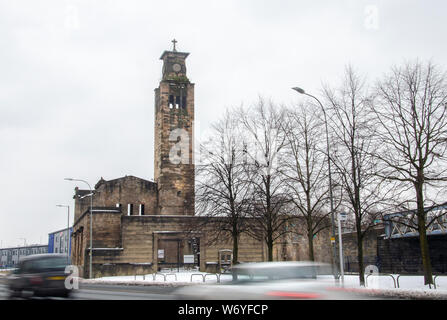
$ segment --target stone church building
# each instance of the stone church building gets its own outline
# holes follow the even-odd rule
[[[155,90],[155,115],[154,182],[133,176],[127,176],[107,181],[101,178],[94,187],[93,194],[92,218],[93,250],[92,254],[93,276],[129,275],[154,272],[163,268],[171,268],[181,266],[198,266],[201,271],[216,272],[221,264],[228,263],[231,258],[232,243],[224,241],[208,245],[207,238],[213,231],[211,218],[195,216],[194,197],[195,180],[193,156],[194,91],[194,85],[187,77],[185,60],[189,53],[176,51],[175,47],[170,51],[165,51],[160,58],[163,62],[162,80]],[[76,188],[74,197],[75,201],[75,213],[72,238],[72,264],[78,266],[82,277],[89,277],[90,225],[90,190],[83,190]],[[275,245],[274,260],[307,260],[307,242],[304,237],[290,237]],[[258,262],[267,260],[267,249],[265,243],[242,234],[239,244],[239,262]],[[315,256],[317,261],[328,261],[330,257],[329,233],[320,233],[315,240]],[[195,231],[194,226],[208,218],[211,222]]]

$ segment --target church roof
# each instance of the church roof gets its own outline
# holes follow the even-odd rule
[[[121,180],[130,179],[135,179],[150,183],[152,183],[157,184],[153,181],[152,181],[141,178],[131,175],[126,175],[126,176],[109,180],[104,180],[102,177],[98,182],[98,183],[100,182],[104,183],[113,182]]]
[[[156,182],[144,179],[130,175],[126,175],[126,176],[109,180],[105,180],[102,176],[101,179],[94,185],[94,190],[97,190],[101,185],[106,184],[115,184],[128,179],[134,179],[139,180],[145,184],[148,185],[155,187],[157,184]],[[86,195],[90,193],[90,190],[79,189],[77,186],[75,189],[75,193],[74,198],[77,197],[81,197]]]
[[[154,188],[158,185],[157,184],[156,182],[144,179],[130,175],[126,175],[126,176],[110,180],[106,180],[101,177],[101,178],[97,183],[95,186],[95,190],[96,190],[102,185],[110,186],[120,184],[125,181],[128,180],[137,180],[141,183],[139,184],[145,185],[149,188]]]
[[[164,60],[165,55],[176,55],[181,57],[185,59],[189,54],[190,53],[182,52],[178,52],[176,48],[176,45],[178,41],[175,39],[174,38],[171,42],[173,43],[173,47],[171,51],[168,50],[163,52],[162,57],[161,55],[160,60]]]

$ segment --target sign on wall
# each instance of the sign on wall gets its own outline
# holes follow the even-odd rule
[[[163,259],[164,257],[164,249],[158,249],[158,258]]]
[[[184,263],[187,264],[193,264],[194,262],[194,255],[184,255]]]

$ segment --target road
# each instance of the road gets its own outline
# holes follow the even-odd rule
[[[171,294],[176,288],[175,287],[157,286],[134,286],[114,285],[80,284],[80,288],[74,291],[69,299],[80,300],[172,300],[173,298]],[[2,282],[0,282],[0,300],[4,300],[8,299],[8,287]],[[64,298],[53,297],[49,298],[59,300]],[[40,298],[29,297],[32,299],[38,299]]]

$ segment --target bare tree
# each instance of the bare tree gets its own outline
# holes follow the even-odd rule
[[[314,237],[321,231],[331,226],[328,219],[329,211],[325,212],[324,208],[328,202],[327,173],[327,169],[324,151],[321,151],[321,138],[324,127],[318,117],[318,109],[310,105],[301,104],[300,106],[287,110],[287,115],[282,126],[284,135],[287,143],[283,162],[284,166],[285,184],[291,192],[291,200],[294,206],[294,210],[300,216],[304,218],[306,229],[306,234],[308,241],[308,254],[309,260],[314,261],[314,247],[313,243]]]
[[[364,265],[363,242],[365,235],[374,225],[374,221],[380,217],[380,208],[390,196],[392,188],[376,175],[378,168],[378,161],[370,155],[376,147],[374,137],[374,129],[371,125],[371,114],[368,108],[371,101],[364,79],[355,72],[351,66],[346,66],[343,82],[336,91],[328,87],[324,89],[325,95],[329,108],[331,129],[333,136],[333,151],[330,156],[335,168],[335,175],[343,194],[342,204],[349,216],[353,216],[356,235],[360,285],[364,285]]]
[[[427,227],[440,217],[435,215],[432,219],[427,219],[426,207],[435,205],[438,200],[436,192],[441,186],[445,186],[447,178],[446,172],[447,122],[446,116],[447,100],[446,74],[442,72],[431,62],[423,63],[416,61],[392,68],[391,72],[378,82],[377,86],[378,104],[373,104],[371,108],[376,117],[380,135],[381,149],[375,154],[383,165],[384,169],[381,175],[391,181],[400,181],[413,189],[415,197],[409,200],[415,205],[415,214],[417,218],[412,227],[418,230],[419,236],[425,284],[433,284],[432,272],[427,235]]]
[[[212,125],[212,133],[208,140],[200,146],[201,163],[197,166],[197,183],[196,192],[197,210],[201,216],[212,217],[213,231],[212,236],[208,239],[210,243],[231,238],[233,246],[233,264],[238,263],[238,251],[240,235],[247,230],[247,214],[249,210],[251,197],[250,186],[247,178],[243,160],[244,151],[243,144],[239,137],[238,121],[231,112],[227,110],[222,119]],[[205,222],[211,220],[206,218]]]
[[[290,231],[285,226],[291,217],[283,212],[284,206],[288,201],[288,195],[284,190],[283,179],[283,175],[278,165],[280,161],[280,154],[287,143],[284,135],[281,135],[281,125],[284,119],[284,108],[276,106],[271,100],[267,104],[261,97],[257,104],[247,110],[242,108],[239,112],[239,117],[244,129],[245,133],[243,138],[247,144],[246,153],[247,159],[245,167],[250,179],[250,185],[252,189],[252,196],[253,206],[251,212],[253,219],[254,227],[251,231],[251,235],[256,238],[265,241],[268,251],[268,260],[273,261],[273,248],[275,241]]]

